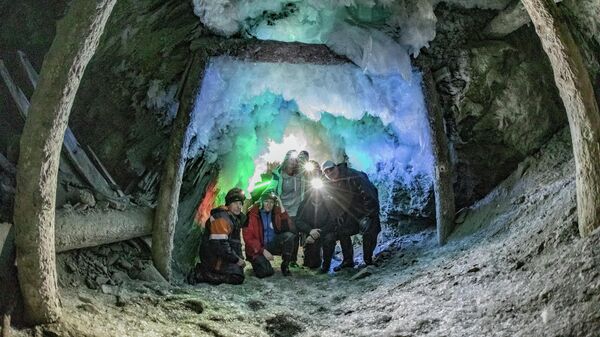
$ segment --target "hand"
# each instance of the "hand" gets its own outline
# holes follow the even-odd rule
[[[316,240],[320,238],[320,233],[321,229],[312,229],[309,233],[309,237],[313,239],[314,240]]]
[[[310,235],[306,238],[305,242],[308,244],[312,244],[315,243],[315,239],[311,236]]]
[[[279,196],[276,195],[276,205],[280,207],[281,213],[285,213],[286,210],[285,209]]]
[[[272,261],[273,261],[274,257],[273,256],[268,250],[264,249],[263,250],[263,255],[267,260]]]
[[[246,266],[246,262],[242,259],[240,258],[237,263],[237,265],[243,268]]]

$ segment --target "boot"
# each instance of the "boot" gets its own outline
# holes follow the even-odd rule
[[[354,268],[354,261],[343,261],[341,264],[333,268],[334,272],[338,272],[345,268]]]
[[[281,271],[283,276],[291,276],[291,273],[289,269],[289,262],[285,261],[287,262],[282,262],[281,267]]]

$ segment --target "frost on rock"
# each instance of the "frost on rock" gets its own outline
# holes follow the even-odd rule
[[[160,121],[163,126],[170,125],[174,119],[178,109],[179,103],[176,98],[177,88],[178,88],[177,84],[172,84],[164,88],[162,81],[158,80],[151,81],[146,95],[145,104],[148,109],[156,112],[156,116],[160,119]]]
[[[432,5],[428,0],[394,2],[390,1],[357,0],[345,1],[316,1],[312,0],[292,1],[218,1],[194,0],[194,12],[204,24],[218,34],[229,36],[239,32],[263,40],[293,41],[317,44],[326,44],[336,52],[349,58],[369,74],[389,74],[400,73],[406,76],[410,73],[410,60],[407,53],[415,55],[435,37],[435,18]]]
[[[268,161],[280,160],[289,148],[307,149],[313,158],[321,162],[329,158],[339,162],[347,160],[351,166],[365,172],[385,190],[394,181],[402,182],[404,186],[410,186],[417,175],[430,175],[432,162],[426,113],[421,87],[421,75],[414,71],[409,82],[400,75],[375,76],[366,74],[358,67],[351,64],[325,65],[245,62],[222,56],[211,59],[205,73],[201,89],[194,106],[189,153],[190,158],[202,152],[206,159],[216,161],[221,168],[219,186],[222,191],[234,186],[249,188],[266,168]],[[265,157],[274,145],[286,143],[285,149],[275,158]]]
[[[398,44],[391,38],[385,34],[375,29],[367,29],[350,25],[345,23],[341,23],[330,33],[326,43],[329,48],[338,54],[345,55],[357,65],[362,68],[365,73],[372,75],[401,74],[405,79],[409,79],[411,71],[410,59],[405,49]]]

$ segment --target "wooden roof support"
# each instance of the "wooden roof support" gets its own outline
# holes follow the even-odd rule
[[[19,282],[23,295],[27,321],[32,324],[49,323],[59,319],[61,311],[57,282],[55,250],[55,212],[57,177],[61,148],[71,109],[84,71],[94,53],[116,0],[100,0],[96,1],[76,0],[71,3],[68,13],[57,25],[57,34],[44,61],[38,86],[33,95],[29,112],[21,138],[20,158],[18,165],[14,218]]]
[[[62,154],[69,162],[82,179],[86,183],[97,193],[106,198],[112,199],[116,196],[123,197],[124,195],[120,188],[106,170],[97,157],[95,157],[96,166],[92,161],[77,140],[71,129],[67,126],[64,137]],[[0,73],[12,96],[24,120],[28,119],[27,118],[30,102],[20,89],[14,82],[11,77],[2,60],[0,60]],[[27,74],[31,84],[34,89],[37,87],[39,76],[29,61],[25,53],[18,51],[19,59]],[[64,164],[61,159],[61,168]],[[66,171],[62,168],[61,171]]]
[[[600,113],[589,74],[586,68],[580,51],[566,24],[562,21],[556,5],[552,0],[522,0],[553,68],[555,81],[567,113],[572,141],[575,161],[578,221],[580,234],[585,237],[591,234],[596,228],[600,228]]]
[[[448,142],[444,123],[443,114],[432,74],[429,71],[424,73],[423,84],[424,92],[426,99],[430,129],[432,153],[434,158],[434,189],[436,216],[437,236],[438,244],[442,245],[446,243],[449,236],[454,229],[455,207],[455,201],[452,181],[453,173],[453,169],[449,154]]]

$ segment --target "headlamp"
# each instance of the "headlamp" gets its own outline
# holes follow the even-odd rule
[[[320,189],[324,187],[324,185],[323,181],[319,178],[314,178],[311,180],[311,184],[312,188],[316,189]]]
[[[316,167],[315,167],[314,163],[310,162],[306,162],[304,165],[304,170],[307,172],[312,172],[314,171]]]

